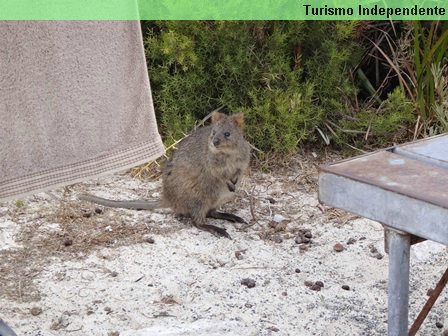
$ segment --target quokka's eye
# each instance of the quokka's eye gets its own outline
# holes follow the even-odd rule
[[[227,139],[230,135],[230,132],[225,132],[224,135]]]

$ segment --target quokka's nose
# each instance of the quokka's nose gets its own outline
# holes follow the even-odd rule
[[[213,141],[213,143],[215,147],[219,146],[220,143],[220,139],[218,138],[214,138]]]

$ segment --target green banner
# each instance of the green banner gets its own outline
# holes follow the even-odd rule
[[[7,20],[437,20],[448,20],[448,0],[382,0],[361,0],[355,1],[337,0],[194,0],[0,0],[0,20]]]

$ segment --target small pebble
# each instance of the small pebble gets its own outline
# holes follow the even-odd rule
[[[306,231],[304,234],[304,237],[310,239],[312,238],[312,233],[310,231]]]
[[[117,277],[118,276],[118,272],[114,271],[113,270],[110,274],[111,277]]]
[[[144,242],[151,244],[154,244],[155,242],[154,238],[152,237],[148,237],[150,236],[144,238]]]
[[[360,237],[359,240],[366,240],[366,237],[362,236],[364,237]]]
[[[304,241],[303,240],[301,235],[297,235],[295,238],[295,242],[296,244],[300,244]]]
[[[244,257],[243,258],[243,253],[241,251],[237,251],[235,252],[235,256],[238,260],[242,260]]]
[[[301,273],[301,270],[298,268],[296,268],[295,271],[295,273]]]
[[[275,214],[273,217],[273,221],[279,223],[280,223],[286,219],[285,217],[279,214]]]
[[[349,238],[347,242],[348,245],[351,245],[355,243],[356,241],[356,239],[354,238]]]
[[[321,287],[324,287],[324,283],[321,281],[316,281],[315,284]]]
[[[252,304],[248,303],[246,303],[245,306],[247,308],[251,308],[254,306]]]
[[[372,244],[371,243],[368,247],[370,248],[370,252],[373,254],[377,253],[378,251],[376,247]]]
[[[282,292],[282,296],[287,296],[288,295],[286,291],[284,292]]]
[[[267,328],[269,330],[273,332],[278,332],[280,329],[274,326],[271,326]]]
[[[71,238],[67,237],[64,239],[63,245],[67,247],[73,245],[73,240]]]
[[[384,256],[380,253],[379,252],[375,254],[375,258],[379,260],[383,259]]]
[[[435,323],[435,324],[437,328],[442,329],[444,325],[442,323],[438,322]]]
[[[246,286],[247,288],[251,288],[255,287],[256,283],[255,280],[249,278],[245,278],[241,280],[241,284]]]
[[[316,291],[320,291],[322,287],[316,284],[313,284],[310,288],[311,290]]]
[[[308,238],[305,236],[303,236],[302,239],[302,243],[309,243],[310,242],[310,238]]]
[[[94,210],[96,214],[102,214],[103,212],[103,210],[102,209],[97,207],[98,208],[94,208],[96,209]]]
[[[276,202],[276,200],[275,199],[271,197],[267,197],[266,199],[270,202],[268,203],[275,204]]]
[[[430,296],[432,294],[433,290],[431,287],[430,289],[428,289],[426,294],[428,295],[426,296]]]
[[[92,213],[90,212],[86,212],[81,215],[86,218],[90,218],[92,215]]]
[[[334,251],[338,252],[342,252],[344,250],[344,246],[340,243],[336,243],[333,248],[334,250]]]
[[[346,290],[350,290],[350,287],[347,285],[342,285],[342,289]]]
[[[40,315],[42,313],[42,309],[39,307],[32,307],[30,311],[31,315],[36,316]]]

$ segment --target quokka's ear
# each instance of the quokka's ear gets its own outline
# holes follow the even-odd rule
[[[213,112],[211,116],[211,120],[213,124],[218,122],[223,119],[223,118],[227,116],[226,115],[222,113],[215,111],[217,112]]]
[[[238,113],[231,116],[231,117],[233,121],[238,127],[242,129],[244,126],[244,118],[243,113]]]

